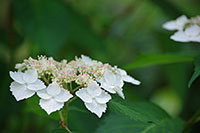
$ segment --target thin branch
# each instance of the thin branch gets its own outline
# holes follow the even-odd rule
[[[45,76],[46,75],[42,76],[43,81],[44,80],[47,85],[49,85],[49,81],[48,81]]]
[[[74,96],[73,98],[68,101],[68,104],[77,99],[77,96]]]
[[[72,94],[81,87],[83,87],[81,85],[72,90],[71,91]]]
[[[64,122],[64,118],[61,111],[59,111],[59,115],[61,120],[60,123],[60,128],[62,128],[66,129],[69,133],[72,133],[65,123]]]
[[[72,82],[70,82],[70,90],[72,90]]]

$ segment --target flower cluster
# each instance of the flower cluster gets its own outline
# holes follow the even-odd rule
[[[37,60],[30,57],[29,59],[25,59],[23,63],[19,64],[16,64],[15,68],[17,69],[17,72],[10,72],[10,76],[14,81],[10,84],[10,89],[17,101],[29,98],[35,94],[37,94],[40,99],[39,104],[41,107],[43,109],[49,114],[63,108],[66,102],[69,102],[72,97],[77,97],[81,99],[84,103],[87,109],[99,117],[105,112],[107,107],[106,103],[111,99],[111,94],[117,93],[121,98],[125,99],[122,88],[125,82],[129,82],[136,85],[140,85],[140,81],[136,80],[127,74],[126,71],[116,67],[117,66],[112,67],[111,65],[100,62],[92,59],[87,56],[81,55],[81,57],[71,61],[62,60],[61,62],[55,61],[52,57],[48,58],[44,56],[40,56]],[[73,89],[74,85],[76,87]]]
[[[171,38],[173,40],[181,42],[200,42],[200,16],[197,16],[189,19],[184,15],[183,15],[179,17],[175,20],[167,22],[164,25],[163,23],[163,28],[167,29],[168,30],[177,30],[177,32],[169,38]]]

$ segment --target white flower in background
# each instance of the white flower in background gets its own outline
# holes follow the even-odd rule
[[[178,18],[174,21],[170,21],[164,24],[163,27],[164,28],[168,30],[178,30],[175,34],[170,37],[172,40],[182,42],[200,42],[200,16],[193,17],[189,19],[187,19],[187,17],[183,15],[182,16]]]
[[[16,99],[17,101],[28,98],[34,95],[36,91],[44,89],[46,87],[42,81],[38,79],[38,75],[36,70],[34,69],[32,70],[27,70],[24,72],[14,72],[10,71],[10,77],[15,81],[11,83],[10,88],[10,89],[12,93]]]
[[[99,85],[94,81],[90,83],[87,88],[82,88],[77,91],[76,94],[83,102],[84,100],[84,103],[87,109],[93,113],[94,113],[100,118],[102,116],[103,112],[105,112],[107,107],[106,103],[111,99],[111,97],[108,93],[101,89]]]
[[[45,89],[37,92],[37,95],[41,98],[40,101],[39,105],[40,105],[42,109],[43,109],[49,114],[55,111],[59,110],[64,106],[64,102],[66,102],[71,98],[74,96],[68,91],[62,88],[60,88],[60,86],[55,82],[54,82],[52,83]]]
[[[183,31],[183,30],[177,32],[169,38],[171,38],[171,39],[176,41],[183,42],[190,42],[188,41],[196,42],[200,42],[200,27],[197,25],[193,25],[187,28]]]
[[[183,15],[179,17],[175,20],[167,22],[164,24],[163,23],[163,28],[169,30],[183,30],[184,29],[184,25],[187,23],[188,23],[189,20],[188,19],[185,15]]]
[[[104,74],[102,78],[97,81],[101,83],[101,87],[107,91],[114,94],[116,93],[121,97],[124,99],[125,99],[124,95],[122,91],[122,88],[124,84],[121,75],[115,74],[111,71],[112,70],[107,69]]]
[[[85,64],[90,66],[93,65],[93,61],[90,57],[83,55],[81,55],[81,57]]]
[[[141,82],[128,75],[126,71],[122,69],[118,68],[117,69],[117,75],[118,73],[121,77],[123,81],[131,83],[135,85],[139,85]]]

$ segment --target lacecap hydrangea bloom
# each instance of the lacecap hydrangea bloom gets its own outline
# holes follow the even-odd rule
[[[112,67],[112,66],[108,64],[104,64],[99,61],[93,60],[87,56],[81,55],[80,59],[77,57],[73,60],[68,62],[65,60],[59,61],[61,62],[56,61],[51,57],[40,56],[36,59],[31,58],[25,59],[23,63],[16,64],[15,68],[18,70],[14,72],[10,71],[10,76],[14,81],[10,84],[10,89],[17,101],[29,98],[35,94],[40,98],[39,105],[49,114],[58,110],[61,110],[65,105],[72,101],[77,97],[81,99],[84,103],[86,108],[91,112],[95,114],[100,118],[107,108],[107,104],[111,98],[111,94],[117,94],[124,99],[123,88],[124,82],[129,82],[135,85],[139,85],[140,81],[137,80],[127,74],[126,71],[116,67],[117,66]]]
[[[197,16],[189,19],[184,15],[183,15],[179,17],[175,20],[170,21],[165,23],[164,25],[163,23],[163,28],[167,29],[168,30],[176,30],[178,31],[174,33],[170,38],[173,40],[181,42],[200,42],[200,16]]]

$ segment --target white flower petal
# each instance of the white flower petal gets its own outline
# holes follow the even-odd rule
[[[43,99],[40,99],[39,105],[40,105],[42,109],[44,109],[47,113],[49,115],[51,113],[61,109],[64,105],[63,101],[62,103],[60,102],[56,102],[55,99],[51,99],[47,100]]]
[[[163,23],[163,28],[169,30],[183,30],[184,29],[184,25],[189,22],[188,21],[188,20],[186,16],[184,15],[183,15],[179,17],[175,20],[167,22],[164,24]]]
[[[192,37],[192,41],[196,42],[200,42],[200,35],[197,36],[193,38]]]
[[[124,76],[123,80],[126,82],[133,83],[131,84],[139,85],[141,82],[137,80],[136,80],[132,77],[128,75]]]
[[[61,89],[60,94],[59,93],[56,97],[55,95],[55,100],[58,102],[65,102],[69,100],[69,99],[73,97],[72,93],[71,95],[70,92],[64,89]]]
[[[120,75],[121,75],[122,80],[126,82],[133,83],[131,84],[139,85],[140,83],[140,81],[136,80],[132,77],[128,75],[127,74],[125,70],[118,68],[117,71],[119,74]],[[119,87],[122,87],[123,85],[120,86],[119,84]]]
[[[21,72],[14,72],[10,71],[9,73],[11,78],[15,81],[21,84],[24,84],[25,82],[23,78],[23,73]]]
[[[165,23],[164,23],[162,27],[165,29],[170,30],[176,30],[177,28],[176,22],[174,21],[170,21]]]
[[[114,82],[116,79],[116,75],[110,70],[106,70],[103,76],[105,80],[105,81],[109,83],[110,82]]]
[[[10,89],[12,93],[18,102],[20,100],[26,99],[34,95],[35,92],[27,89],[25,85],[20,84],[16,82],[12,82],[10,86]]]
[[[93,65],[93,63],[92,59],[87,56],[83,55],[81,55],[82,60],[86,63],[85,64],[89,65]]]
[[[112,82],[113,87],[114,86],[123,87],[124,84],[123,79],[121,76],[117,75],[116,76],[116,80]]]
[[[37,71],[34,69],[30,70],[26,70],[23,75],[24,82],[25,81],[28,83],[33,83],[37,80],[38,76]]]
[[[87,103],[91,103],[92,101],[92,96],[89,95],[86,88],[81,88],[83,89],[79,89],[76,93],[77,96],[82,100]]]
[[[16,64],[15,65],[15,69],[21,69],[23,66],[23,64],[18,63]]]
[[[59,94],[61,90],[60,86],[55,82],[51,83],[47,88],[47,93],[52,96],[55,96]]]
[[[188,28],[186,28],[185,33],[187,35],[191,37],[196,36],[198,36],[200,33],[200,27],[199,26],[195,24],[195,25],[192,26]]]
[[[118,95],[124,99],[125,99],[125,97],[123,93],[123,89],[119,87],[115,87],[117,88],[114,88]]]
[[[122,78],[121,73],[119,74],[115,74],[110,70],[106,70],[106,71],[103,76],[102,78],[105,80],[102,80],[103,82],[109,86],[118,86],[122,87],[124,84]],[[123,69],[119,70],[123,73],[125,72],[121,71]]]
[[[101,87],[105,90],[109,92],[114,94],[115,93],[117,92],[112,88],[114,87],[107,84],[105,83],[107,82],[101,82]]]
[[[98,104],[94,99],[92,103],[84,103],[87,109],[93,113],[94,113],[100,118],[102,115],[104,111],[105,113],[107,106],[106,104]]]
[[[48,95],[47,91],[45,90],[47,89],[45,89],[37,91],[37,94],[40,98],[45,99],[49,99],[53,97],[49,95]]]
[[[101,104],[104,104],[108,102],[111,98],[111,97],[107,92],[103,91],[102,92],[99,96],[95,97],[96,101]]]
[[[189,40],[187,35],[186,37],[186,35],[183,31],[179,31],[177,32],[169,38],[171,38],[171,39],[176,41],[183,42],[188,42]]]
[[[125,70],[118,68],[117,70],[121,76],[123,76],[127,75],[127,72]]]
[[[92,81],[88,86],[87,89],[87,93],[88,91],[89,95],[93,96],[97,96],[100,95],[102,90],[101,90],[99,85],[98,85],[96,81]]]
[[[179,27],[178,26],[177,30],[182,30],[183,29],[185,24],[188,22],[188,18],[184,15],[181,16],[176,19],[176,23]]]
[[[45,85],[41,80],[37,79],[39,80],[37,80],[33,83],[28,84],[28,89],[35,91],[41,90],[47,87]]]

